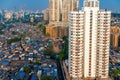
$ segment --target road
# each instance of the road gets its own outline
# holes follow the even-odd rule
[[[59,80],[64,80],[64,75],[63,74],[61,65],[59,60],[57,60],[56,63],[57,64],[58,76]]]

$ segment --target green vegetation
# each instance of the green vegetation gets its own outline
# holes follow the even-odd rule
[[[41,65],[41,63],[39,62],[35,62],[34,65]]]
[[[28,66],[24,66],[23,69],[23,70],[25,73],[29,73],[33,70]]]
[[[118,77],[120,74],[120,70],[116,69],[115,69],[111,71],[111,75],[114,79],[115,80],[119,80],[119,77]]]
[[[14,35],[18,34],[18,32],[14,31],[12,31],[11,34]]]
[[[16,27],[12,25],[8,25],[8,28],[7,26],[8,30],[14,27]]]
[[[12,44],[10,43],[21,41],[21,38],[17,37],[14,38],[10,39],[7,40],[7,41],[8,44]]]
[[[39,26],[38,24],[38,28],[41,32],[42,31],[43,34],[46,35],[46,27],[44,25],[40,24]]]
[[[0,34],[4,34],[4,32],[0,30]]]
[[[64,42],[65,41],[64,45],[64,49],[63,49],[58,53],[60,54],[56,54],[58,55],[60,56],[58,57],[57,58],[55,53],[51,50],[53,50],[53,46],[48,46],[46,50],[44,52],[45,55],[49,55],[52,59],[58,59],[63,60],[68,59],[68,37],[63,37]]]
[[[1,30],[4,30],[6,28],[5,24],[0,23],[0,34],[4,34],[5,33]]]
[[[45,25],[49,23],[49,21],[44,21],[46,20],[43,21]]]
[[[0,23],[0,31],[1,31],[5,29],[9,30],[10,29],[14,27],[16,27],[8,22],[4,22],[6,23]]]
[[[36,80],[39,80],[38,76]]]
[[[54,80],[49,76],[46,76],[42,77],[42,79],[40,80]]]
[[[48,46],[48,49],[51,50],[53,49],[53,46]]]
[[[115,48],[115,51],[119,52],[120,51],[120,47],[116,47],[118,48]]]
[[[26,36],[26,33],[21,33],[20,36],[23,41]]]
[[[53,46],[48,46],[44,52],[44,54],[49,56],[53,59],[56,59],[56,55],[53,51]]]
[[[64,56],[64,50],[61,50],[59,54],[60,55],[59,59],[62,60],[63,60]]]
[[[6,25],[1,23],[0,24],[0,30],[2,30],[6,28]]]
[[[63,54],[63,59],[62,57],[63,60],[68,59],[68,37],[63,37],[64,42],[65,40],[64,47],[64,48],[62,52]],[[61,56],[60,55],[60,57],[61,57]]]
[[[120,18],[120,13],[112,13],[112,17],[116,17]]]

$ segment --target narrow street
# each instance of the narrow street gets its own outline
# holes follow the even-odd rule
[[[59,80],[64,80],[64,75],[63,74],[61,65],[59,60],[57,60],[56,63],[57,64],[58,76]]]

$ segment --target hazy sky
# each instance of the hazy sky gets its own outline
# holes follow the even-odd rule
[[[37,9],[42,10],[48,7],[48,1],[50,0],[0,0],[0,9],[16,9],[14,8],[18,9],[25,8],[23,9],[37,10]],[[100,0],[100,4],[101,8],[106,8],[113,11],[120,11],[120,0]],[[82,6],[83,0],[80,0],[81,5],[79,6]]]

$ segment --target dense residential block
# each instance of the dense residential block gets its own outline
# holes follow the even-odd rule
[[[47,35],[53,38],[61,38],[68,35],[68,34],[67,31],[68,33],[68,28],[67,27],[63,27],[59,26],[48,25],[46,28],[46,35]]]

